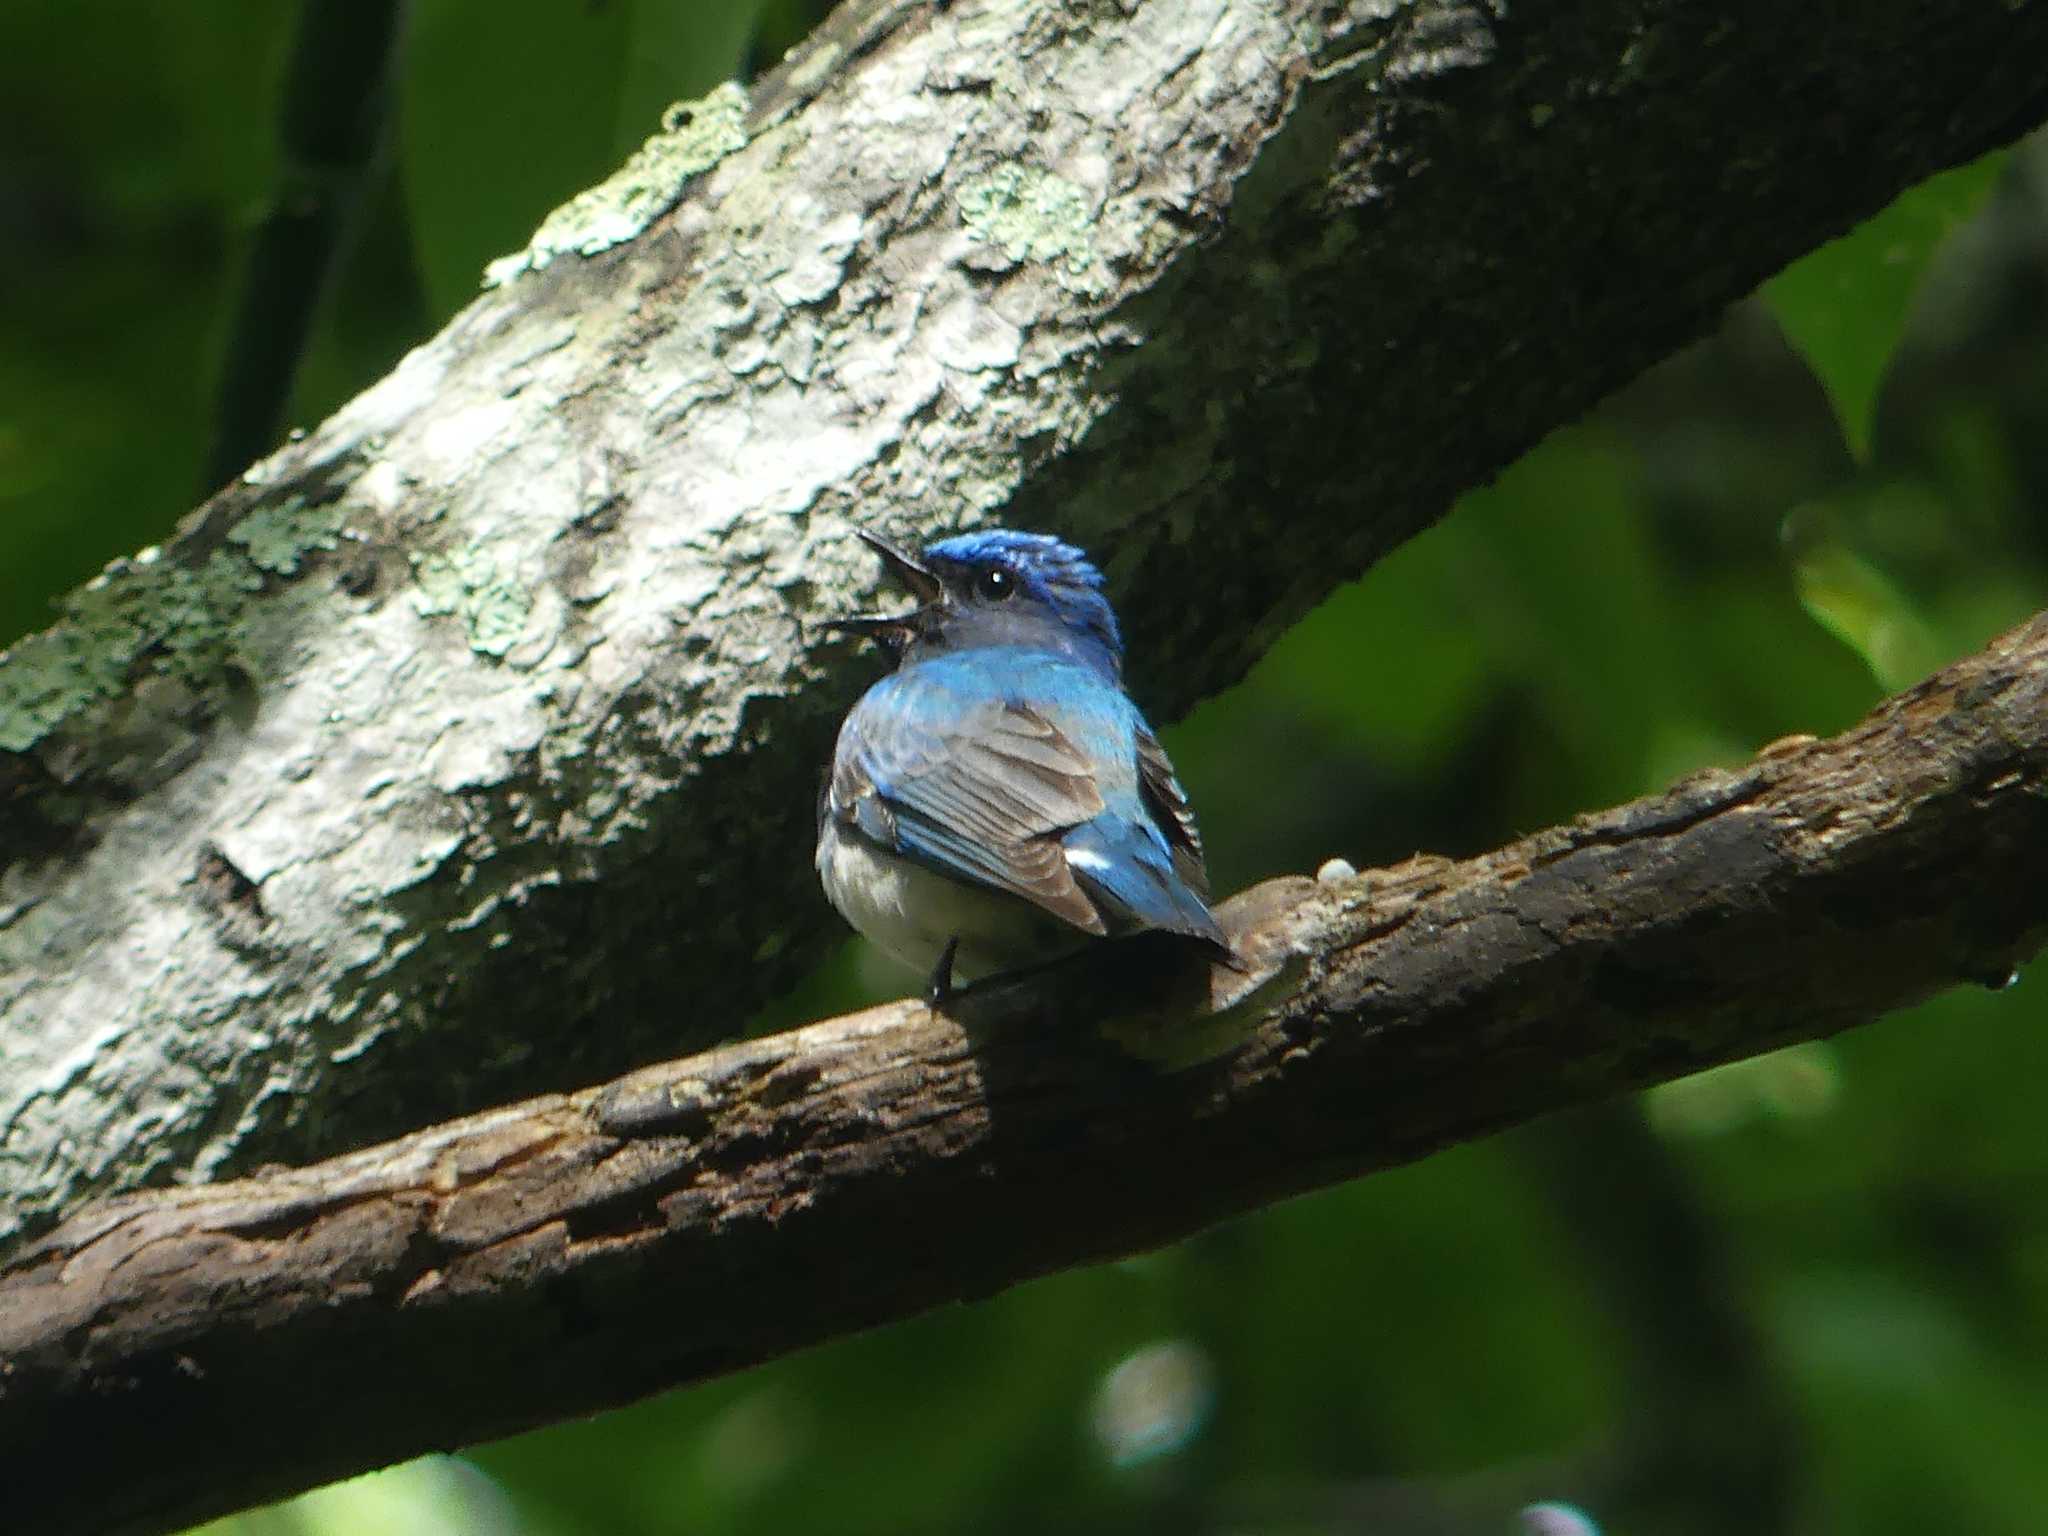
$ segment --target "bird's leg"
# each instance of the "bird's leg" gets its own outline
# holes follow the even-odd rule
[[[935,1010],[943,1009],[954,994],[954,964],[960,938],[956,935],[949,939],[941,952],[928,982],[926,995],[929,1006]]]

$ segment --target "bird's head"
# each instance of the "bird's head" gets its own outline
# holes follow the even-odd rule
[[[1121,664],[1121,638],[1115,616],[1102,591],[1103,576],[1081,551],[1048,535],[993,528],[933,542],[916,558],[863,529],[860,533],[920,605],[905,614],[836,620],[833,627],[882,639],[905,654],[997,644],[1035,645],[1072,654],[1115,676]]]

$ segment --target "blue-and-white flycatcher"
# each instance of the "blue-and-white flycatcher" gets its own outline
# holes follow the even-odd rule
[[[1229,953],[1209,907],[1202,845],[1189,804],[1159,739],[1122,687],[1122,639],[1099,572],[1081,551],[1048,535],[993,529],[940,540],[915,557],[868,533],[860,534],[919,602],[909,613],[838,620],[835,627],[881,639],[898,653],[899,667],[868,690],[843,722],[820,807],[816,863],[828,898],[855,928],[885,951],[928,975],[933,1002],[945,1001],[956,973],[967,979],[1035,963],[1089,939],[1152,930],[1181,934]]]

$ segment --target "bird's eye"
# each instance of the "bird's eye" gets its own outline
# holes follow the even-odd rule
[[[976,578],[976,589],[981,597],[992,600],[1003,600],[1012,596],[1016,588],[1015,578],[1009,571],[999,566],[991,566],[981,571]]]

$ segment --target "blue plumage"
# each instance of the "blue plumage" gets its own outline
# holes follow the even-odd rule
[[[820,814],[817,864],[828,896],[853,925],[887,951],[933,975],[933,995],[943,998],[956,964],[968,976],[1013,968],[1095,936],[1161,929],[1228,949],[1208,906],[1200,836],[1164,749],[1120,684],[1122,639],[1096,569],[1080,551],[1046,535],[997,530],[940,540],[914,559],[864,534],[921,603],[907,615],[841,621],[840,627],[886,640],[898,650],[902,664],[862,697],[842,726]]]

